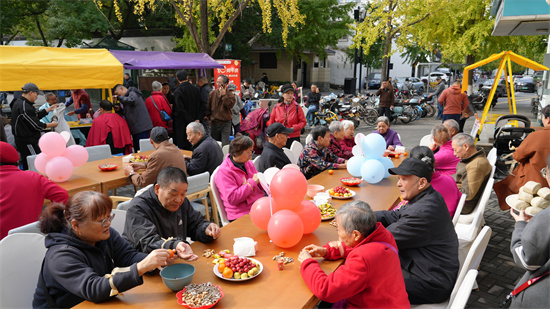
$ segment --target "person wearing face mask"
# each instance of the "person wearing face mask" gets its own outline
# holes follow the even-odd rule
[[[402,199],[410,201],[397,210],[383,211],[375,211],[376,219],[392,234],[396,241],[407,293],[411,304],[439,303],[448,299],[457,279],[459,267],[458,254],[458,240],[449,211],[441,194],[434,189],[431,184],[433,168],[422,159],[414,158],[407,158],[397,167],[388,169],[390,174],[399,176],[398,185]]]
[[[300,142],[301,130],[305,127],[307,122],[304,113],[302,109],[295,100],[294,93],[295,95],[294,89],[291,84],[286,84],[281,87],[283,102],[278,103],[273,109],[267,125],[268,126],[276,122],[282,123],[286,127],[295,130],[290,134],[285,147],[289,148],[289,149],[294,140]]]
[[[249,213],[252,205],[256,200],[266,195],[261,187],[259,181],[256,168],[250,159],[254,153],[254,142],[247,136],[241,135],[232,140],[229,146],[229,152],[220,166],[214,180],[218,189],[226,211],[228,220],[233,221],[244,215]]]
[[[188,185],[187,177],[184,171],[176,167],[165,167],[158,175],[157,182],[139,196],[133,198],[127,211],[125,226],[123,236],[133,248],[143,252],[148,253],[156,249],[174,249],[179,257],[188,261],[195,261],[198,257],[193,252],[186,240],[188,236],[194,241],[199,241],[205,243],[211,242],[222,234],[219,226],[204,219],[203,215],[192,207],[189,200],[185,197]]]

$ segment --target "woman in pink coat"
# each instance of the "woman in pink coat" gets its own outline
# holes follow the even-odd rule
[[[252,205],[256,200],[265,195],[265,193],[259,184],[258,174],[251,160],[253,152],[254,143],[248,136],[238,136],[229,144],[229,153],[220,166],[214,180],[217,186],[227,214],[228,220],[233,221],[240,217],[249,213]]]
[[[436,125],[432,130],[432,134],[435,144],[440,149],[434,154],[435,160],[435,171],[440,172],[444,174],[451,175],[456,173],[456,166],[461,159],[455,156],[452,148],[452,141],[450,133],[445,125]]]

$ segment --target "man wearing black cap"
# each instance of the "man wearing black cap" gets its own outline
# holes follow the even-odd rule
[[[144,187],[155,182],[160,171],[166,167],[177,167],[186,172],[186,166],[184,157],[178,147],[169,141],[169,137],[166,128],[162,127],[155,127],[151,130],[150,141],[155,150],[149,157],[147,162],[144,163],[140,162],[133,163],[129,166],[125,166],[124,169],[129,181],[136,186],[140,187]],[[146,169],[142,174],[135,173],[135,170]]]
[[[397,184],[401,193],[401,198],[410,202],[396,210],[375,212],[377,220],[383,224],[393,235],[397,244],[407,292],[411,304],[438,303],[448,299],[455,284],[459,270],[458,251],[458,241],[450,215],[443,198],[430,184],[432,173],[431,167],[422,160],[415,158],[406,158],[399,167],[389,169],[390,174],[398,175],[399,179]]]
[[[33,105],[39,94],[43,94],[35,84],[31,83],[27,83],[22,88],[23,94],[13,104],[11,117],[16,146],[20,154],[24,170],[28,170],[27,156],[34,155],[41,152],[38,143],[41,136],[41,132],[53,127],[57,127],[58,123],[54,121],[47,124],[40,122],[40,119],[44,117],[51,111],[57,108],[59,104],[55,104],[47,108],[37,112]]]
[[[282,148],[286,145],[289,134],[293,132],[293,128],[287,128],[280,123],[276,123],[272,124],[267,128],[266,133],[268,137],[268,141],[264,144],[264,148],[260,157],[258,172],[262,172],[271,167],[275,167],[282,169],[286,165],[291,163],[289,159],[283,151]]]

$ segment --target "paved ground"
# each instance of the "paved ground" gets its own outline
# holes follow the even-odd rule
[[[492,235],[480,267],[477,279],[479,289],[472,292],[466,308],[498,308],[505,297],[513,288],[516,282],[525,271],[515,265],[509,248],[510,240],[514,225],[514,221],[508,212],[500,210],[493,191],[484,216],[486,223],[492,230]],[[390,126],[400,134],[403,143],[408,150],[417,145],[424,135],[429,134],[432,127],[441,121],[433,118],[424,118],[407,124],[397,123]],[[518,113],[527,116],[534,122],[533,116],[530,111],[530,99],[533,95],[519,93],[517,97]],[[508,106],[505,99],[500,99],[494,110],[495,113],[508,114]],[[134,190],[130,185],[118,190],[117,195],[133,196]],[[361,123],[355,133],[369,134],[375,129]],[[470,132],[473,121],[469,120],[466,124],[465,132]],[[301,139],[305,142],[305,133]]]

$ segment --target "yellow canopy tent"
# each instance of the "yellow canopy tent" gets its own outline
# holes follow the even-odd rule
[[[42,90],[69,89],[94,89],[111,88],[123,81],[123,66],[107,49],[75,49],[44,47],[0,46],[0,91],[19,91],[25,83],[33,82]]]
[[[500,64],[485,106],[480,121],[480,126],[476,135],[476,143],[483,128],[484,123],[494,123],[497,118],[486,119],[502,73],[504,70],[506,78],[506,87],[510,114],[517,114],[514,88],[513,83],[511,65],[511,61],[533,70],[548,70],[550,69],[524,57],[516,54],[510,51],[505,51],[498,54],[495,54],[485,59],[466,67],[463,73],[462,92],[467,91],[468,85],[468,71],[496,60],[500,59]]]

